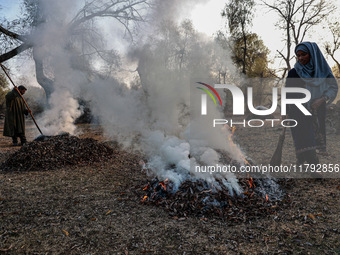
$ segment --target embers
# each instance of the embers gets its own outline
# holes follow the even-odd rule
[[[275,213],[286,202],[268,200],[268,196],[264,196],[259,192],[256,191],[256,186],[254,180],[250,179],[240,179],[239,183],[243,190],[243,194],[231,195],[229,190],[220,182],[210,184],[202,180],[191,181],[189,180],[182,183],[176,191],[173,190],[174,185],[168,181],[161,182],[157,179],[153,179],[148,185],[142,187],[139,194],[142,203],[150,205],[156,205],[165,207],[171,216],[184,217],[191,215],[202,217],[220,217],[232,222],[244,222],[256,217]]]
[[[171,190],[171,187],[167,187],[168,183],[168,179],[164,180],[165,181],[160,181],[156,178],[143,188],[143,190],[145,193],[142,200],[143,202],[147,202],[151,201],[154,203],[158,203],[160,202],[168,196],[169,190]]]

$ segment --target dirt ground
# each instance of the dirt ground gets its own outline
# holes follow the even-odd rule
[[[340,254],[340,179],[299,179],[281,180],[280,183],[290,199],[289,206],[278,209],[274,214],[257,217],[241,223],[229,222],[217,217],[172,217],[164,208],[141,203],[141,198],[136,195],[145,185],[147,178],[141,170],[139,163],[141,156],[119,150],[113,160],[80,167],[75,166],[55,170],[31,172],[0,172],[0,254],[7,254]],[[275,148],[280,131],[278,128],[238,128],[235,133],[235,139],[247,155],[257,163],[268,164]],[[321,163],[339,163],[340,153],[340,135],[330,134],[328,138],[329,157],[320,157]],[[94,125],[79,125],[83,133],[80,137],[91,137],[100,141],[106,141],[99,127]],[[283,152],[283,165],[296,162],[290,134],[288,131]],[[20,147],[10,147],[10,139],[0,136],[0,164]],[[30,122],[27,129],[29,141],[36,135],[35,127]],[[0,120],[0,133],[4,122]]]

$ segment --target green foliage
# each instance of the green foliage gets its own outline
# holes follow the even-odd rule
[[[257,34],[251,33],[250,29],[254,13],[253,12],[255,4],[254,0],[229,0],[225,7],[222,16],[226,18],[229,37],[226,39],[232,52],[232,59],[235,64],[241,71],[249,77],[270,77],[272,72],[268,67],[269,62],[268,57],[269,51]],[[225,42],[221,47],[226,48]]]
[[[274,77],[274,71],[269,69],[269,61],[268,57],[269,53],[269,49],[265,46],[263,42],[256,33],[252,33],[250,29],[251,27],[254,14],[255,0],[229,0],[222,15],[226,19],[227,31],[227,35],[219,35],[218,40],[217,40],[226,51],[228,47],[231,51],[231,57],[233,62],[240,71],[249,78],[260,78],[258,79],[252,79],[253,94],[253,98],[255,105],[261,105],[265,103],[265,91],[273,85],[261,78]],[[250,84],[240,84],[243,90]]]
[[[234,51],[234,60],[237,65],[242,67],[242,73],[247,74],[248,50],[248,38],[250,33],[248,28],[252,25],[253,13],[255,2],[252,0],[230,0],[226,5],[224,10],[222,16],[226,18],[230,36],[231,44],[232,44],[231,49],[236,50],[235,46],[240,48],[240,50]]]
[[[269,50],[264,44],[262,40],[257,37],[259,36],[255,33],[250,33],[252,34],[247,34],[247,49],[245,66],[247,75],[249,78],[256,77],[270,77],[270,71],[268,67],[269,62],[268,58]],[[237,39],[232,46],[233,56],[232,58],[235,64],[240,68],[242,67],[243,63],[243,53],[244,42],[242,38]]]

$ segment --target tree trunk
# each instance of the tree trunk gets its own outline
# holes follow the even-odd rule
[[[290,58],[291,44],[290,27],[290,19],[287,19],[286,31],[287,33],[287,55],[286,60],[287,68],[288,72],[291,68],[290,63]]]
[[[332,55],[331,55],[331,56],[335,63],[336,63],[338,69],[339,75],[340,73],[340,65],[339,61],[336,60],[333,53]]]
[[[53,80],[52,80],[45,76],[44,71],[43,64],[42,60],[38,57],[37,56],[37,50],[34,46],[33,51],[33,58],[35,62],[36,77],[37,81],[41,86],[44,90],[46,95],[47,100],[49,99],[51,95],[54,90],[53,83],[54,83]]]
[[[246,64],[247,48],[247,36],[245,31],[244,24],[242,24],[243,41],[244,45],[243,52],[243,64],[242,73],[246,74]]]

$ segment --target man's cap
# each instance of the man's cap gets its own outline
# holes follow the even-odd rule
[[[27,90],[27,88],[25,86],[21,85],[17,87],[19,88],[17,89],[22,90]]]

